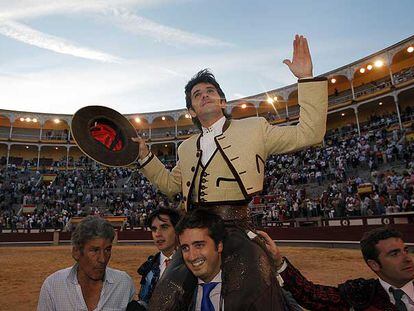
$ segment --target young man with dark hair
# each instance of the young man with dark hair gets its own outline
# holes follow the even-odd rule
[[[112,244],[115,234],[113,227],[109,222],[99,217],[93,216],[88,216],[79,223],[72,235],[72,256],[77,263],[72,267],[57,271],[48,277],[44,282],[41,289],[37,311],[44,311],[87,310],[126,310],[128,303],[132,300],[135,293],[135,289],[134,284],[131,278],[127,273],[107,267],[109,261],[111,256]]]
[[[206,69],[200,71],[189,81],[185,87],[185,93],[186,107],[190,113],[194,110],[192,100],[192,92],[193,88],[199,84],[206,84],[212,86],[211,93],[214,89],[218,92],[218,96],[222,101],[226,102],[226,98],[225,95],[217,81],[215,79],[214,75]],[[193,123],[202,131],[202,125],[196,114],[191,114]],[[230,118],[225,109],[224,105],[221,109],[223,115],[228,119]]]
[[[203,209],[199,209],[185,215],[176,228],[176,230],[179,240],[180,247],[184,261],[189,270],[197,277],[198,285],[194,293],[192,302],[188,310],[223,310],[225,297],[222,293],[226,291],[222,283],[222,261],[223,243],[226,233],[224,224],[220,217],[210,211]]]
[[[154,255],[148,257],[147,261],[140,266],[137,271],[141,276],[141,288],[138,296],[139,300],[138,303],[145,309],[147,308],[154,289],[159,279],[163,274],[170,262],[177,246],[177,240],[174,228],[180,219],[181,215],[177,209],[167,208],[160,208],[153,211],[149,216],[147,222],[147,226],[151,229],[153,241],[159,252]]]
[[[223,266],[222,262],[223,244],[227,234],[225,222],[216,214],[206,209],[198,209],[187,214],[179,223],[176,227],[176,232],[179,238],[179,243],[184,261],[189,270],[197,277],[198,286],[195,291],[191,304],[188,310],[217,310],[224,310],[224,303],[229,297],[228,292],[232,287],[226,285],[230,282],[222,282],[223,275],[228,275],[222,273]],[[258,297],[256,291],[249,294],[257,297],[257,300],[250,304],[244,304],[244,310],[254,310],[266,308],[265,305],[268,301],[263,297]],[[289,293],[284,292],[285,301],[284,310],[294,311],[303,310],[292,297]],[[249,300],[248,296],[240,298],[245,300]]]
[[[314,284],[306,279],[287,259],[283,257],[273,240],[264,232],[258,233],[266,239],[266,244],[274,259],[284,283],[283,287],[289,291],[300,305],[311,310],[371,310],[410,311],[414,310],[414,263],[403,240],[400,232],[387,228],[377,228],[364,234],[360,242],[362,254],[369,268],[378,275],[379,279],[361,279],[349,280],[335,287]]]
[[[253,240],[256,235],[249,230],[247,206],[253,195],[263,190],[265,162],[269,155],[291,152],[321,142],[325,133],[328,97],[326,78],[313,78],[311,58],[306,38],[296,35],[294,42],[293,59],[283,61],[298,79],[298,100],[301,107],[298,125],[281,127],[271,125],[263,118],[252,117],[240,120],[230,120],[225,116],[226,99],[223,91],[213,75],[207,70],[200,71],[190,80],[185,88],[186,104],[192,117],[202,128],[202,134],[195,135],[184,141],[178,148],[179,160],[171,172],[150,152],[143,139],[132,139],[139,143],[139,162],[142,173],[164,193],[171,197],[182,192],[184,208],[188,211],[199,208],[207,208],[223,218],[228,228],[229,236],[224,246],[223,256],[225,264],[234,268],[224,269],[229,275],[223,278],[238,281],[228,284],[231,295],[226,302],[226,310],[241,310],[265,294],[268,298],[268,303],[262,303],[262,310],[282,310],[282,300],[278,284],[274,281],[275,273],[266,252],[260,244]],[[176,278],[178,274],[170,274],[171,266],[155,290],[150,306],[154,310],[174,310],[177,298],[171,291],[182,293],[188,291]],[[176,284],[175,288],[170,286],[170,282]],[[248,294],[251,301],[245,300]],[[182,262],[176,261],[184,267]],[[171,298],[168,302],[165,297]],[[253,291],[257,296],[252,296]]]
[[[365,261],[368,265],[368,260],[373,260],[378,262],[379,251],[377,245],[380,241],[389,239],[390,238],[394,238],[402,240],[402,235],[400,232],[390,228],[377,228],[379,229],[374,229],[365,233],[360,241],[361,251]]]

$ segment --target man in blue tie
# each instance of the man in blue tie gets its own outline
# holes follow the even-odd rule
[[[193,212],[186,214],[181,221],[177,224],[176,229],[184,261],[189,270],[198,278],[198,285],[195,291],[192,303],[188,310],[203,311],[214,311],[223,310],[225,297],[225,286],[222,286],[222,260],[223,242],[226,235],[226,231],[222,219],[217,215],[204,209],[198,209]]]

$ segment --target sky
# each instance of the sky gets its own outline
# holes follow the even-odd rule
[[[152,112],[185,108],[184,85],[199,69],[210,68],[230,101],[296,83],[296,79],[281,61],[292,56],[292,42],[295,34],[303,34],[308,38],[314,66],[314,75],[322,74],[367,56],[413,35],[414,0],[329,0],[291,0],[287,1],[271,0],[14,0],[0,0],[0,109],[39,112],[72,114],[82,107],[90,105],[104,105],[126,114]]]

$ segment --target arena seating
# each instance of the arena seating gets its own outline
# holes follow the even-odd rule
[[[352,66],[353,76],[345,76],[341,70],[327,73],[329,96],[328,129],[323,144],[292,154],[271,156],[266,163],[266,173],[263,193],[250,202],[251,214],[257,224],[279,223],[290,220],[308,218],[330,219],[359,216],[381,215],[414,211],[414,142],[414,87],[414,53],[405,52],[410,38],[400,43],[401,49],[395,51],[393,61],[389,68],[379,68],[377,73],[359,74],[356,61]],[[21,116],[23,112],[0,111],[0,229],[15,231],[66,229],[70,218],[91,214],[122,216],[127,218],[126,228],[143,227],[148,213],[156,206],[179,206],[181,198],[170,201],[149,183],[134,167],[124,168],[105,168],[83,156],[69,136],[69,116],[63,114],[60,119],[65,122],[54,122],[56,116],[43,116],[42,128],[37,120],[27,123],[28,118],[14,118],[14,114]],[[176,162],[176,148],[184,139],[199,131],[187,116],[185,110],[175,110],[165,118],[160,113],[143,115],[142,119],[129,116],[139,132],[147,141],[153,152],[171,169]],[[295,85],[229,102],[228,106],[233,118],[242,118],[256,115],[265,117],[271,124],[284,125],[294,125],[299,115]],[[274,103],[273,110],[268,103],[270,94],[278,95],[283,101]],[[43,174],[52,174],[56,176],[51,183],[42,178]],[[250,112],[241,105],[250,103]],[[364,58],[360,66],[365,66],[368,58]],[[378,56],[379,52],[372,55],[372,59]]]
[[[414,180],[413,142],[406,139],[412,128],[388,131],[395,123],[395,115],[372,116],[371,122],[364,125],[365,132],[360,137],[349,128],[330,131],[326,136],[324,146],[310,148],[293,154],[273,156],[266,162],[266,175],[264,189],[262,196],[253,200],[251,206],[255,216],[263,223],[307,217],[335,217],[377,215],[393,212],[410,211],[414,210],[413,184]],[[3,226],[15,231],[54,228],[64,229],[71,217],[92,214],[123,216],[128,218],[127,227],[144,227],[147,214],[156,206],[178,206],[180,198],[172,202],[160,193],[138,172],[132,168],[106,168],[82,159],[74,170],[60,170],[58,162],[53,163],[51,169],[44,171],[32,171],[29,166],[19,168],[16,164],[2,170],[0,191]],[[363,195],[358,191],[360,185],[367,182],[372,183],[372,191]],[[19,213],[20,207],[32,204],[37,206],[33,214]],[[52,184],[43,182],[41,173],[46,172],[56,174]],[[407,120],[412,119],[411,110],[402,115]]]

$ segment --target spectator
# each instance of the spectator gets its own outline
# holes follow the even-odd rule
[[[337,287],[333,287],[321,285],[316,285],[306,279],[287,259],[282,257],[280,251],[270,237],[265,232],[258,232],[265,238],[267,247],[273,256],[280,275],[283,279],[283,287],[291,292],[293,296],[302,306],[311,310],[328,310],[343,311],[351,309],[360,310],[374,309],[379,310],[412,310],[414,306],[414,263],[402,238],[401,233],[392,229],[378,228],[365,233],[360,242],[362,254],[367,265],[380,278],[367,280],[363,279],[349,280]]]
[[[115,235],[114,230],[110,223],[101,218],[93,216],[89,216],[82,220],[78,225],[72,235],[72,255],[77,263],[72,267],[57,271],[48,277],[43,284],[40,293],[38,305],[38,310],[72,310],[119,309],[126,310],[128,303],[132,300],[135,293],[134,285],[132,280],[125,272],[109,268],[107,265],[111,257],[112,243]],[[81,290],[77,288],[79,286]]]

